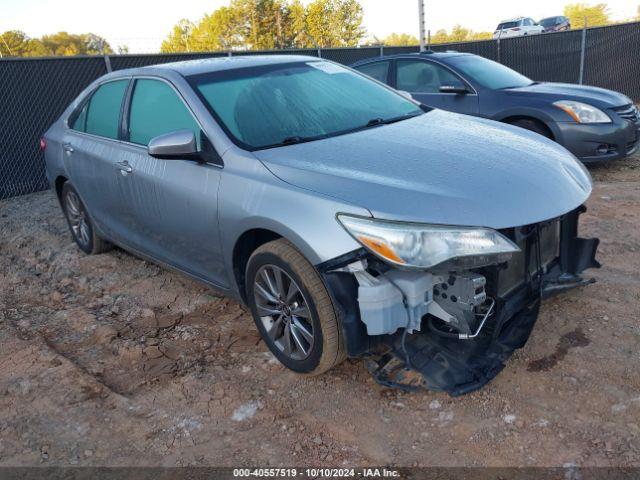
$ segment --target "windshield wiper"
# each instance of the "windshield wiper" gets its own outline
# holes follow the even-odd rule
[[[375,118],[370,120],[369,120],[366,125],[366,127],[370,127],[383,124],[385,123],[385,120],[382,118]]]
[[[413,112],[396,117],[391,118],[384,121],[385,124],[389,124],[398,122],[407,119],[415,117],[421,115],[426,112],[421,110],[419,111]]]
[[[285,138],[281,143],[280,141],[280,145],[290,145],[300,143],[311,140],[311,137],[293,136]]]
[[[421,110],[418,111],[412,112],[400,116],[384,119],[380,117],[369,120],[365,126],[359,127],[330,134],[325,134],[314,136],[300,136],[296,135],[284,138],[281,142],[266,146],[260,148],[270,148],[274,147],[298,144],[330,137],[338,135],[350,133],[376,126],[390,124],[421,115],[425,112]]]
[[[368,121],[365,128],[371,127],[379,125],[395,123],[400,121],[420,115],[425,112],[419,111],[413,112],[399,116],[386,119],[380,118],[375,118]]]

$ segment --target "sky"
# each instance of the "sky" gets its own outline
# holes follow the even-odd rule
[[[109,0],[99,5],[90,0],[0,0],[0,32],[13,29],[22,30],[32,37],[59,31],[74,33],[91,32],[105,37],[113,47],[124,44],[129,45],[131,53],[151,53],[158,50],[162,39],[166,37],[175,23],[182,18],[197,20],[222,5],[228,4],[228,0]],[[442,0],[425,0],[427,28],[434,32],[440,29],[450,30],[456,23],[477,31],[493,31],[501,20],[519,16],[528,16],[535,19],[562,14],[565,4],[576,2],[594,4],[604,1],[609,4],[612,20],[623,20],[635,17],[640,0],[530,0],[460,0],[455,3]],[[360,0],[364,10],[364,24],[367,34],[382,38],[393,32],[418,35],[417,0]]]

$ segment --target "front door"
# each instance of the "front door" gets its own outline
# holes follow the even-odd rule
[[[217,196],[222,172],[221,166],[192,160],[164,160],[148,156],[147,147],[150,140],[159,135],[182,129],[193,129],[200,144],[204,137],[200,127],[192,113],[174,87],[163,80],[150,78],[135,79],[127,119],[128,129],[121,156],[122,167],[121,174],[126,187],[125,199],[136,220],[129,225],[131,246],[161,261],[177,267],[202,279],[224,287],[228,285],[223,263],[218,228]]]
[[[459,76],[448,69],[434,62],[422,59],[401,59],[396,61],[395,89],[410,92],[414,99],[428,106],[454,112],[472,115],[478,115],[478,98],[473,89],[464,82]],[[442,86],[464,87],[469,90],[467,94],[453,93],[443,93],[439,91]]]

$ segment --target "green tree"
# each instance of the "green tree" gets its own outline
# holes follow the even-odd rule
[[[386,46],[414,46],[419,44],[419,39],[411,34],[403,33],[392,33],[382,40],[382,44]]]
[[[365,34],[362,26],[363,12],[358,0],[314,0],[306,8],[301,0],[232,0],[230,4],[217,9],[195,24],[183,19],[179,22],[162,44],[161,52],[208,51],[238,49],[274,49],[293,48],[355,46]]]
[[[585,18],[588,27],[609,25],[611,23],[609,10],[607,4],[602,3],[591,6],[583,3],[567,4],[564,10],[564,15],[568,17],[573,28],[584,28]]]
[[[441,30],[437,30],[433,35],[432,34],[430,39],[433,44],[445,43],[449,42],[449,37],[447,31],[444,29],[439,29]]]
[[[291,48],[290,28],[286,28],[289,22],[290,11],[289,6],[284,0],[237,0],[232,6],[238,9],[242,12],[242,17],[247,20],[244,29],[244,33],[248,49],[272,49]]]
[[[211,15],[207,15],[193,28],[191,50],[194,51],[210,51],[234,49],[243,47],[245,43],[246,22],[242,19],[242,12],[235,8],[227,7],[222,7],[213,12]]]
[[[113,50],[107,41],[103,38],[97,35],[91,33],[83,34],[72,34],[63,31],[54,34],[42,36],[41,41],[47,51],[48,55],[64,56],[75,55],[91,55],[112,54]]]
[[[193,30],[195,29],[195,25],[191,22],[185,19],[181,19],[173,28],[172,31],[166,39],[161,43],[161,52],[166,53],[186,52],[191,50],[190,42]]]
[[[40,39],[31,39],[23,31],[7,31],[0,35],[0,56],[20,56],[24,57],[35,56],[91,55],[112,54],[113,50],[109,44],[104,38],[92,33],[80,34],[79,35],[62,32],[44,36]]]
[[[337,14],[338,34],[338,40],[342,46],[356,46],[365,34],[365,30],[362,26],[363,18],[364,14],[363,9],[358,0],[339,0],[336,7]]]
[[[464,42],[478,40],[483,40],[492,38],[492,32],[474,32],[473,30],[465,28],[460,25],[454,25],[450,34],[445,30],[438,30],[435,34],[431,36],[431,43],[434,44],[449,43]]]
[[[313,46],[323,48],[347,46],[355,46],[364,37],[365,32],[362,26],[363,14],[362,7],[357,0],[314,0],[307,7],[305,24],[307,33]]]
[[[306,15],[307,15],[305,7],[300,0],[293,0],[288,7],[288,14],[287,21],[285,24],[285,34],[287,37],[292,48],[301,48],[311,46],[311,42],[306,30]]]
[[[0,57],[22,57],[43,56],[49,54],[40,40],[29,38],[23,31],[12,30],[0,34]]]

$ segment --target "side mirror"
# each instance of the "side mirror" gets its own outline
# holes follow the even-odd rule
[[[448,85],[442,85],[439,89],[440,93],[447,93],[458,94],[463,95],[469,93],[467,89],[466,88],[462,86]]]
[[[200,157],[197,147],[196,137],[192,130],[185,129],[171,132],[152,138],[148,145],[148,154],[153,157],[160,159],[192,159],[196,160]]]
[[[398,93],[404,97],[409,100],[413,100],[413,98],[412,94],[406,91],[402,90],[397,90]]]

